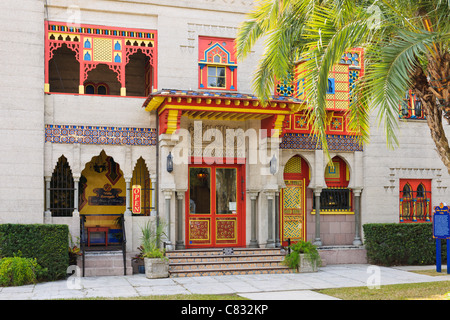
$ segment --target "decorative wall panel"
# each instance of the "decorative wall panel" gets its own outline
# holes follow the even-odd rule
[[[138,145],[147,146],[156,145],[157,138],[156,129],[150,128],[111,127],[95,126],[53,125],[45,125],[45,142],[68,144],[76,143],[83,144],[108,145]]]

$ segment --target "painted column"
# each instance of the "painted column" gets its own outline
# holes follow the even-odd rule
[[[175,249],[177,250],[181,250],[185,249],[185,246],[183,238],[183,203],[185,191],[177,191],[177,211],[176,228],[177,232],[176,233],[176,244]]]
[[[314,188],[315,204],[315,238],[313,244],[317,246],[321,246],[322,242],[320,236],[320,197],[322,189],[320,188],[316,188],[315,190]]]
[[[355,226],[355,237],[353,241],[353,245],[358,246],[362,245],[362,242],[360,236],[361,213],[360,211],[361,205],[360,207],[361,195],[362,190],[359,188],[355,188],[354,190],[353,188],[354,202],[354,206]]]
[[[259,246],[257,238],[257,220],[256,203],[258,192],[256,191],[248,191],[249,197],[250,195],[251,205],[251,237],[249,245],[249,248],[259,248]]]

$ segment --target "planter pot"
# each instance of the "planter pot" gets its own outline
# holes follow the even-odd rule
[[[300,254],[300,259],[298,268],[298,272],[301,273],[317,272],[320,265],[320,261],[317,261],[311,262],[311,260],[308,256],[307,254]]]
[[[144,258],[145,269],[145,273],[146,277],[151,279],[158,278],[164,278],[168,277],[169,262],[160,258]]]

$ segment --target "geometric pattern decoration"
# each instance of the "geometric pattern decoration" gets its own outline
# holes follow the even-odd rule
[[[299,157],[292,157],[286,164],[285,166],[284,173],[295,173],[300,174],[301,172],[301,158]]]
[[[231,218],[216,218],[216,243],[225,244],[236,244],[237,242],[237,218],[233,218],[229,217]]]
[[[302,202],[301,185],[300,187],[296,186],[288,186],[284,188],[283,199],[283,203],[284,209],[296,210],[300,210],[302,206]]]
[[[156,129],[150,128],[111,127],[95,126],[60,125],[47,125],[45,127],[45,142],[67,144],[71,144],[75,143],[82,144],[105,145],[126,145],[149,146],[156,145],[157,138],[156,135]]]
[[[305,195],[303,180],[285,180],[286,187],[282,189],[282,241],[287,241],[287,239],[291,239],[291,241],[297,241],[303,238],[303,229],[305,209],[304,199]]]
[[[358,53],[354,52],[348,52],[343,54],[339,62],[340,64],[344,64],[354,66],[360,66],[360,57]]]
[[[302,216],[284,216],[283,223],[283,239],[291,239],[291,241],[297,241],[301,239],[302,239],[302,229],[303,221]]]
[[[321,150],[323,146],[319,143],[318,145],[317,137],[313,135],[308,134],[292,133],[286,133],[283,137],[282,141],[280,144],[280,149],[292,149],[315,150]],[[330,151],[363,151],[363,146],[359,144],[357,140],[353,136],[349,135],[337,135],[327,134],[326,136],[328,147]]]
[[[206,244],[210,243],[210,218],[190,218],[189,221],[189,243],[192,244],[200,244],[198,243]]]

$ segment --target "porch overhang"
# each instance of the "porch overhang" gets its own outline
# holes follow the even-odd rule
[[[261,120],[261,128],[270,130],[268,135],[273,136],[277,135],[282,136],[283,130],[290,115],[303,109],[305,105],[302,100],[287,97],[275,96],[266,104],[262,103],[256,96],[248,94],[216,92],[209,92],[186,90],[163,90],[152,93],[146,100],[143,106],[148,112],[156,110],[158,114],[160,127],[160,134],[170,134],[174,133],[178,130],[181,116],[185,116],[191,119],[202,120],[221,120],[232,121]]]

